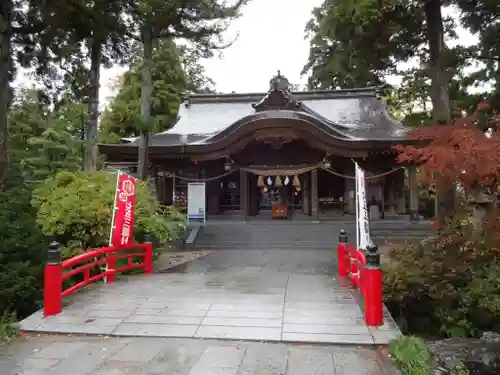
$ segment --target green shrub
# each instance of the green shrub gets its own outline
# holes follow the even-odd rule
[[[389,307],[397,307],[405,316],[410,333],[431,333],[413,329],[419,324],[414,324],[412,329],[411,319],[415,322],[419,319],[424,322],[421,315],[426,315],[430,322],[418,325],[428,331],[435,330],[434,336],[457,337],[476,336],[485,330],[491,330],[500,320],[500,258],[497,244],[489,232],[477,232],[463,220],[463,225],[459,227],[450,224],[439,231],[437,236],[423,244],[413,245],[392,251],[393,262],[384,270],[384,297]]]
[[[20,328],[16,321],[16,317],[15,314],[5,314],[0,320],[0,343],[7,341],[13,337],[17,336],[20,332]]]
[[[103,247],[108,245],[115,191],[116,187],[116,173],[106,172],[98,172],[93,174],[65,172],[61,172],[46,181],[34,191],[32,204],[38,210],[37,221],[46,235],[56,239],[65,246],[66,256],[70,256],[90,248]],[[158,244],[166,243],[176,238],[185,225],[184,217],[172,208],[160,205],[156,198],[150,194],[147,182],[137,180],[134,232],[135,241],[140,240],[145,230],[151,232]]]
[[[0,242],[0,314],[7,312],[15,312],[20,319],[30,314],[40,306],[42,293],[43,264],[47,245],[43,236],[35,221],[36,212],[30,204],[31,190],[20,180],[4,186],[0,193],[0,221],[1,225]]]
[[[431,371],[431,355],[423,340],[414,336],[402,336],[391,341],[389,345],[389,352],[394,363],[406,375],[430,375]]]

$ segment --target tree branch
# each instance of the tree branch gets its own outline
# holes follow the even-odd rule
[[[495,61],[500,63],[500,55],[499,57],[489,56],[481,55],[472,56],[479,60],[486,60]]]

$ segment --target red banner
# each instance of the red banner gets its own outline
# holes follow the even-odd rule
[[[117,179],[117,188],[115,196],[115,205],[113,215],[110,239],[110,246],[117,246],[130,244],[132,240],[134,219],[134,213],[136,194],[136,179],[126,174],[119,172]]]

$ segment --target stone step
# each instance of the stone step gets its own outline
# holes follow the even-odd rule
[[[279,231],[275,230],[255,231],[251,230],[247,231],[235,231],[231,230],[223,231],[213,231],[205,228],[197,240],[207,237],[222,237],[226,239],[235,239],[239,240],[246,239],[269,238],[281,238],[286,239],[293,238],[308,239],[306,238],[331,240],[332,239],[337,239],[340,232],[340,230],[319,231],[307,231],[301,230]],[[371,235],[380,237],[393,236],[399,237],[406,236],[427,236],[433,232],[429,230],[412,230],[394,229],[392,230],[371,230]],[[345,228],[346,231],[349,236],[355,235],[355,228]]]
[[[330,237],[335,237],[339,235],[341,229],[345,230],[349,234],[354,234],[356,230],[355,228],[349,228],[345,227],[343,228],[337,228],[336,230],[316,231],[317,230],[292,229],[284,231],[276,229],[256,230],[247,230],[243,231],[239,230],[233,230],[232,228],[228,228],[225,230],[219,230],[215,231],[207,228],[203,228],[203,233],[214,235],[223,235],[227,238],[231,237],[235,238],[246,237],[252,237],[264,235],[270,235],[274,237],[285,237],[293,234],[296,236],[301,235],[305,235],[309,237],[315,237],[318,235]],[[417,230],[411,229],[403,229],[405,228],[398,229],[371,229],[370,232],[372,235],[401,234],[423,234],[432,233],[432,231],[428,229]]]
[[[234,222],[213,224],[208,223],[203,228],[195,244],[195,248],[212,249],[281,249],[285,248],[294,249],[334,249],[337,243],[339,233],[342,228],[348,232],[350,242],[354,244],[356,227],[354,222],[325,223],[285,222],[265,222],[252,223]],[[380,222],[374,222],[371,226],[371,237],[376,244],[413,242],[421,240],[432,234],[433,228],[430,223]]]

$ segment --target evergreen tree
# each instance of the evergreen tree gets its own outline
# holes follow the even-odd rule
[[[153,52],[152,79],[153,83],[152,104],[151,110],[153,119],[153,123],[150,131],[154,133],[167,130],[175,124],[182,94],[188,92],[211,92],[212,81],[205,76],[204,68],[198,61],[195,52],[184,47],[178,48],[172,40],[156,40]],[[141,93],[141,66],[140,45],[137,45],[130,57],[131,69],[123,75],[117,95],[104,113],[100,125],[100,138],[103,143],[117,143],[122,137],[135,137],[140,135],[141,127],[140,97]]]
[[[44,105],[38,101],[39,93],[33,90],[25,90],[15,101],[9,113],[9,143],[10,157],[13,167],[17,168],[25,180],[31,183],[37,183],[58,172],[64,170],[75,171],[81,168],[81,153],[80,140],[71,134],[71,123],[68,119],[63,108],[56,112],[52,112]]]
[[[146,178],[148,171],[148,138],[153,126],[152,105],[153,82],[152,77],[153,53],[154,39],[170,39],[181,38],[196,45],[208,54],[211,49],[224,47],[219,42],[223,32],[227,29],[229,20],[233,19],[239,15],[239,9],[249,0],[237,0],[233,6],[227,6],[225,2],[217,0],[210,0],[202,2],[194,2],[190,0],[182,0],[171,3],[158,0],[129,0],[131,15],[138,25],[138,30],[143,47],[143,54],[141,88],[141,111],[142,125],[139,148],[139,163],[138,173],[141,178]]]

